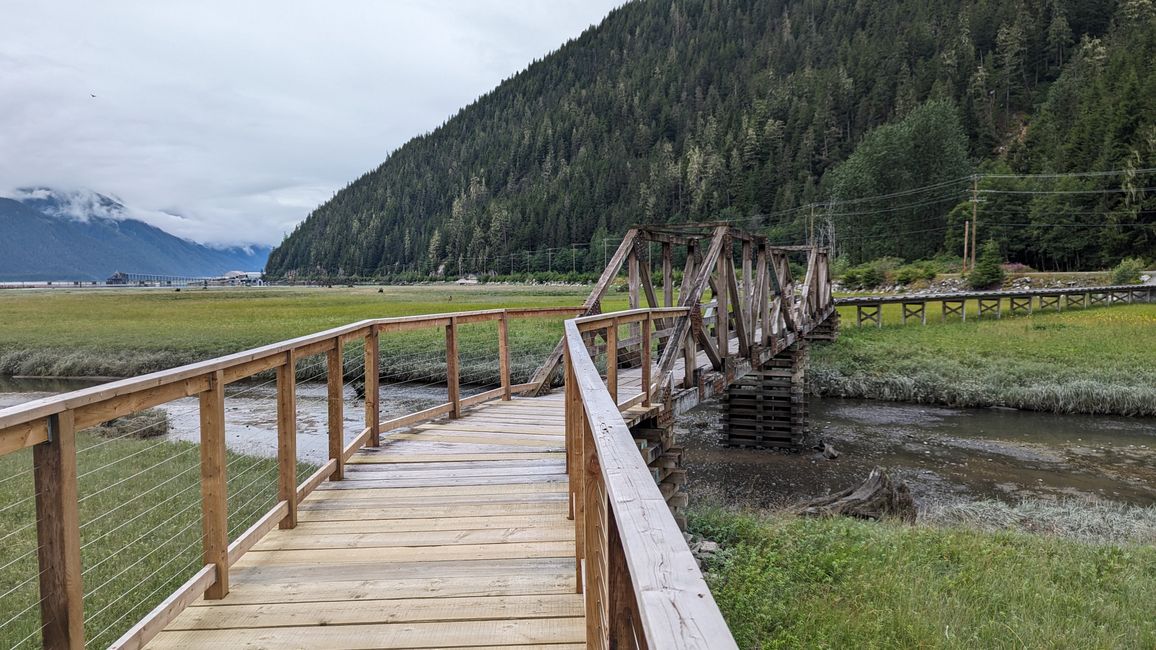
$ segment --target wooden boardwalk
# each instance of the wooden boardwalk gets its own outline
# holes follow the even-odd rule
[[[91,613],[85,610],[76,432],[99,423],[186,398],[198,399],[202,565],[113,644],[112,648],[552,648],[737,649],[679,526],[676,510],[686,505],[678,454],[671,432],[673,417],[784,352],[833,314],[826,250],[772,246],[761,236],[714,223],[629,231],[586,301],[578,307],[485,310],[371,319],[237,353],[0,410],[0,456],[32,448],[38,575],[40,628],[43,647],[82,650]],[[275,373],[277,424],[276,504],[240,535],[230,535],[226,386],[265,373]],[[383,421],[380,402],[381,338],[419,330],[445,335],[446,403]],[[304,362],[325,365],[328,460],[307,478],[297,476],[298,376]],[[495,326],[499,388],[467,396],[460,394],[459,328],[483,322]],[[562,318],[565,335],[526,384],[512,383],[509,322]],[[350,439],[344,414],[349,364],[364,368],[364,427]],[[625,267],[631,310],[601,314],[600,301]],[[654,283],[647,245],[661,245],[662,283]],[[787,256],[806,254],[806,278],[796,285]],[[680,250],[686,260],[675,306],[674,254]],[[554,384],[561,369],[566,391],[534,398]]]
[[[393,648],[496,647],[568,649],[586,647],[583,600],[576,588],[574,522],[568,519],[563,395],[540,398],[491,402],[466,411],[460,420],[431,422],[382,437],[382,447],[362,449],[346,466],[345,480],[324,483],[299,505],[297,529],[272,531],[232,567],[230,592],[222,601],[197,600],[150,643],[148,648]]]

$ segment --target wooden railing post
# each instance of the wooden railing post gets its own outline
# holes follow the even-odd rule
[[[609,612],[608,584],[607,519],[610,508],[606,502],[606,494],[597,447],[593,438],[593,431],[585,426],[584,437],[584,495],[585,509],[584,517],[585,581],[585,604],[587,639],[587,648],[609,648],[609,633],[608,624]]]
[[[585,486],[584,447],[587,425],[586,413],[574,367],[574,361],[569,346],[564,346],[565,382],[565,414],[568,485],[570,499],[569,516],[575,523],[575,569],[576,593],[583,593],[583,562],[585,550]]]
[[[636,604],[633,586],[616,520],[612,508],[607,506],[607,550],[608,598],[607,609],[609,616],[609,642],[611,648],[647,648],[645,640],[642,636],[642,631],[635,618]]]
[[[498,325],[499,361],[500,377],[502,393],[502,400],[507,401],[511,400],[511,384],[509,350],[508,329],[508,319],[506,310],[503,310],[499,318]]]
[[[648,407],[651,403],[651,376],[652,372],[651,361],[652,325],[653,327],[652,313],[648,312],[645,319],[642,324],[641,370],[641,382],[644,395],[642,404]]]
[[[616,404],[618,404],[618,322],[615,318],[606,330],[607,361],[606,361],[607,366],[606,370],[607,376],[607,390]]]
[[[683,351],[684,370],[683,387],[688,389],[695,387],[695,373],[697,362],[696,331],[698,327],[697,323],[701,323],[700,312],[701,307],[697,303],[690,306],[690,311],[687,316],[689,330],[685,340]]]
[[[744,239],[741,244],[742,256],[742,281],[739,296],[735,299],[740,307],[741,316],[736,313],[736,320],[741,318],[747,338],[748,344],[752,341],[755,328],[753,317],[754,311],[753,299],[752,264],[752,245],[750,240]]]
[[[569,346],[565,346],[563,351],[564,377],[563,387],[565,400],[564,412],[565,428],[566,469],[568,477],[568,519],[575,519],[576,503],[575,492],[579,481],[575,471],[579,464],[578,460],[575,456],[577,446],[574,436],[580,425],[578,418],[581,417],[581,397],[573,370],[573,365]]]
[[[365,341],[365,374],[364,378],[365,400],[365,426],[370,429],[369,439],[367,445],[371,447],[380,447],[380,433],[379,386],[380,373],[379,338],[379,331],[377,327],[372,327]]]
[[[328,444],[329,458],[336,461],[336,467],[329,480],[338,481],[343,479],[344,465],[343,455],[344,441],[344,391],[343,346],[341,338],[337,337],[334,341],[334,348],[327,352],[327,395],[328,417]]]
[[[445,331],[446,343],[446,366],[448,393],[448,399],[452,406],[450,416],[453,420],[461,417],[460,386],[460,364],[457,335],[457,317],[451,317]]]
[[[672,307],[674,303],[674,292],[672,270],[673,256],[672,245],[665,241],[662,245],[662,267],[663,289],[663,301],[662,305],[665,307]]]
[[[683,388],[692,388],[696,384],[694,375],[697,363],[696,334],[696,322],[700,322],[701,308],[698,301],[686,302],[688,288],[692,285],[696,269],[696,247],[693,242],[687,246],[687,258],[685,263],[684,272],[683,288],[680,292],[680,303],[685,304],[689,310],[686,317],[688,321],[688,333],[686,337],[683,351],[684,369]]]
[[[226,470],[227,463],[224,400],[224,381],[222,371],[211,374],[209,389],[199,394],[200,420],[201,484],[204,564],[215,566],[217,580],[205,591],[205,599],[212,600],[224,598],[229,590],[227,479]]]
[[[295,371],[296,361],[294,351],[288,351],[284,364],[278,366],[276,380],[277,387],[278,475],[278,499],[288,503],[288,512],[278,525],[282,529],[291,529],[296,527],[297,520],[296,443],[296,376]],[[367,387],[366,400],[368,409],[369,396],[367,376]]]
[[[717,297],[715,313],[717,343],[719,356],[723,362],[725,371],[726,361],[729,357],[729,322],[728,289],[730,282],[730,275],[733,271],[732,252],[732,246],[728,237],[722,252],[716,261],[717,267]]]
[[[36,498],[40,600],[43,648],[83,649],[85,645],[78,500],[78,481],[75,430],[72,411],[64,411],[48,418],[49,441],[33,446],[34,478]]]
[[[586,556],[586,541],[585,532],[587,524],[585,446],[588,426],[585,409],[568,345],[565,349],[565,378],[567,466],[569,482],[570,504],[570,518],[574,521],[575,539],[575,593],[584,592],[584,560]]]

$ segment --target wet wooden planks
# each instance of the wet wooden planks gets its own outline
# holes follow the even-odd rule
[[[345,481],[325,483],[299,505],[299,525],[293,530],[274,530],[231,568],[231,593],[223,601],[196,601],[149,644],[149,648],[511,648],[563,650],[585,647],[583,602],[575,587],[573,522],[566,520],[567,498],[563,401],[557,396],[491,403],[468,410],[460,420],[443,420],[384,435],[381,448],[362,450],[347,463]]]

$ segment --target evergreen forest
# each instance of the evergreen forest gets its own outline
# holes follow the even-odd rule
[[[1109,267],[1125,257],[1156,257],[1156,6],[1152,0],[889,0],[885,2],[821,0],[635,0],[471,104],[436,129],[409,141],[313,211],[271,254],[266,271],[276,277],[417,277],[599,270],[618,236],[634,224],[727,220],[763,231],[777,244],[816,242],[832,245],[847,264],[888,256],[911,260],[962,253],[963,221],[979,220],[979,242],[995,241],[1004,259],[1044,270],[1088,270]]]

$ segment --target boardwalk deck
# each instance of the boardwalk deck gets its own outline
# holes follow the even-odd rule
[[[585,647],[586,633],[582,596],[575,591],[574,523],[567,519],[564,413],[562,394],[492,403],[466,410],[461,419],[425,424],[384,436],[381,447],[364,449],[349,460],[343,481],[325,483],[299,505],[298,528],[271,532],[232,567],[230,594],[220,601],[197,600],[150,643],[148,648],[370,648],[497,647],[566,649]]]

